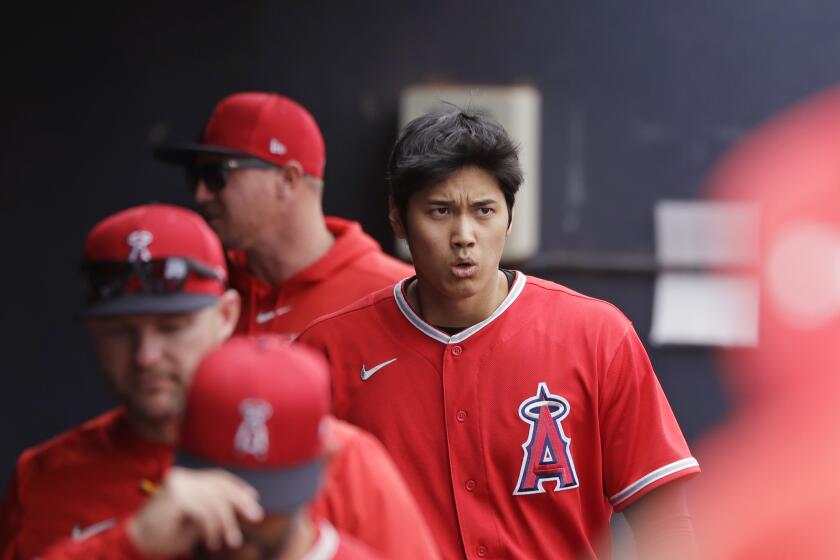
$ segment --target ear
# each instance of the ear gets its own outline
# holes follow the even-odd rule
[[[396,236],[400,239],[406,239],[407,237],[404,225],[402,222],[399,211],[394,200],[393,195],[389,195],[388,201],[389,211],[389,220],[392,228]]]
[[[278,190],[278,195],[283,196],[287,195],[299,187],[301,180],[304,176],[302,165],[297,160],[292,160],[276,170],[279,179],[278,184],[280,188]]]
[[[219,312],[220,325],[219,334],[220,338],[219,342],[224,341],[232,335],[239,319],[241,307],[241,297],[234,289],[228,289],[221,295],[217,304]]]
[[[511,208],[510,211],[510,220],[509,225],[506,232],[506,236],[510,236],[512,230],[512,226],[515,215],[515,208]]]
[[[282,170],[286,173],[287,177],[291,182],[296,183],[305,175],[304,171],[301,163],[296,160],[290,160],[287,164],[283,166]]]

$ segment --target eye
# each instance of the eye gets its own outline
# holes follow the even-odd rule
[[[163,333],[168,333],[170,334],[178,332],[182,329],[182,325],[174,323],[166,323],[159,325],[159,331]]]
[[[180,316],[174,316],[161,321],[157,325],[158,330],[163,333],[175,333],[184,330],[190,326],[191,322],[188,317]]]
[[[490,207],[481,207],[477,210],[481,216],[490,216],[495,213],[495,209],[494,209]]]
[[[444,216],[448,214],[450,210],[446,207],[435,207],[430,210],[431,215],[434,216]]]

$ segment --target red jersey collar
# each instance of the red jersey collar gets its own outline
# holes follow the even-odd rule
[[[451,336],[426,322],[410,305],[405,294],[405,289],[416,276],[405,279],[394,285],[394,298],[399,309],[409,322],[422,333],[444,344],[458,343],[462,342],[488,325],[503,314],[505,310],[513,304],[524,288],[526,281],[525,275],[515,270],[516,277],[507,296],[491,315],[482,321]]]
[[[365,253],[381,251],[379,244],[362,230],[361,225],[357,222],[327,216],[325,220],[326,227],[336,240],[328,252],[311,265],[291,276],[283,282],[284,286],[302,283],[316,283],[330,276],[335,271],[345,266]],[[231,284],[234,288],[241,289],[249,288],[253,289],[252,284],[256,285],[258,289],[271,289],[275,287],[255,277],[248,268],[247,259],[243,251],[229,249],[227,253],[229,258]]]

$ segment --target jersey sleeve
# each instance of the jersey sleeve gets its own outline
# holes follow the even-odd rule
[[[614,509],[620,511],[649,492],[673,480],[700,472],[698,462],[692,456],[668,402],[655,375],[644,347],[629,322],[626,330],[601,380],[599,415],[601,430],[605,492]]]
[[[333,426],[340,440],[341,449],[334,455],[326,476],[323,490],[312,504],[313,515],[327,519],[338,529],[364,543],[386,558],[394,558],[423,560],[440,558],[431,533],[415,501],[383,445],[371,435],[358,429],[336,421]]]

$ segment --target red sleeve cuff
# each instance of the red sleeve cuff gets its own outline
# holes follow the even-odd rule
[[[651,472],[632,483],[617,493],[608,498],[615,512],[622,510],[653,490],[675,479],[694,475],[700,472],[699,463],[695,458],[689,457],[659,468]]]

